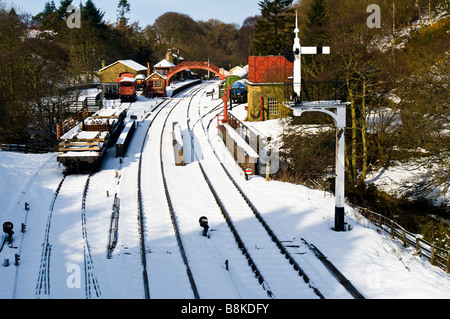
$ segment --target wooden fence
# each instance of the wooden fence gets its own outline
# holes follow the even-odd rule
[[[45,153],[54,152],[54,149],[50,148],[38,147],[20,144],[0,144],[0,150],[3,151],[18,152],[22,153],[41,154]]]
[[[229,121],[228,119],[228,124],[235,129],[235,130],[250,146],[255,152],[259,154],[260,148],[264,146],[262,145],[261,145],[263,137],[255,133],[250,129],[241,121],[234,116],[233,114],[229,113],[228,112]]]
[[[403,242],[403,246],[406,247],[410,246],[416,248],[416,254],[425,258],[433,265],[440,267],[448,273],[450,273],[450,251],[438,247],[424,240],[417,235],[408,231],[394,221],[380,214],[355,205],[351,205],[356,211],[373,223],[391,235],[391,239],[398,238]]]

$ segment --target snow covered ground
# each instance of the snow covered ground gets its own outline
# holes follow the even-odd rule
[[[148,99],[141,97],[131,107],[129,113],[138,117],[138,124],[126,157],[120,162],[113,149],[108,150],[102,169],[91,177],[86,202],[86,241],[82,237],[81,195],[87,175],[68,176],[62,186],[54,207],[49,235],[50,263],[47,269],[50,280],[50,293],[38,292],[39,275],[44,238],[54,193],[62,179],[63,167],[58,166],[55,153],[39,155],[0,152],[0,222],[11,221],[15,226],[13,247],[5,246],[0,253],[0,263],[9,258],[10,266],[0,266],[0,298],[83,298],[87,296],[83,246],[88,242],[92,258],[90,273],[98,283],[98,298],[144,298],[144,293],[137,214],[137,187],[138,165],[142,147],[142,187],[146,252],[150,297],[156,299],[192,299],[193,295],[175,237],[162,184],[159,157],[161,132],[166,114],[174,107],[163,135],[163,161],[169,190],[187,257],[201,298],[208,299],[269,298],[246,263],[200,172],[197,162],[190,147],[192,133],[194,150],[225,203],[233,210],[231,198],[218,163],[199,121],[199,117],[218,105],[220,101],[205,97],[204,91],[211,91],[207,85],[193,98],[189,115],[192,131],[187,129],[186,116],[190,94],[184,99],[177,97],[157,116],[152,110],[162,99]],[[347,232],[335,232],[330,229],[334,224],[334,198],[324,192],[253,176],[246,182],[242,171],[234,162],[219,137],[213,120],[208,132],[214,150],[280,240],[290,246],[289,251],[325,298],[352,298],[302,242],[302,238],[315,245],[351,282],[367,298],[448,298],[450,294],[450,275],[421,258],[375,227],[361,221],[350,208],[346,209],[346,221],[353,229]],[[260,231],[255,218],[243,212],[232,216],[235,225],[277,299],[318,298],[301,278],[292,278],[293,268],[280,265],[284,257],[272,253],[267,235]],[[175,167],[170,128],[175,120],[180,123],[187,159],[185,167]],[[120,198],[118,243],[109,260],[106,252],[114,195]],[[203,237],[198,222],[199,216],[207,216],[212,229],[210,238]],[[259,131],[268,130],[269,123],[260,124]],[[14,254],[20,255],[19,266],[14,265]],[[21,223],[26,224],[26,232],[19,231]],[[90,297],[97,298],[95,291],[91,290]],[[225,260],[229,260],[229,271],[225,267]],[[29,203],[29,210],[25,211],[25,203]]]
[[[374,183],[379,189],[389,193],[394,196],[401,197],[420,190],[418,188],[421,183],[425,183],[430,178],[433,171],[439,168],[437,164],[433,163],[429,163],[429,158],[423,159],[413,159],[409,161],[399,162],[395,162],[389,167],[372,172],[367,176],[366,183]],[[437,188],[427,196],[437,205],[449,204],[450,198],[450,190],[444,191],[443,186]]]

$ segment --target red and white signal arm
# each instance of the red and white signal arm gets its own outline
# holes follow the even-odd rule
[[[245,173],[250,175],[251,173],[252,175],[252,169],[250,168],[246,168],[245,171]]]

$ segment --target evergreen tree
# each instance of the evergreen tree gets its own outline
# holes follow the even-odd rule
[[[305,42],[315,46],[324,45],[329,45],[328,37],[326,33],[326,25],[330,18],[325,0],[313,0],[310,7],[309,11],[307,13],[306,30],[305,34],[306,34]]]
[[[101,65],[101,57],[105,48],[105,44],[107,40],[107,27],[103,19],[105,13],[100,11],[95,5],[92,0],[87,0],[84,5],[80,4],[82,28],[66,28],[68,33],[66,37],[65,41],[70,48],[72,65],[78,75],[81,72],[87,75],[87,80],[92,80],[96,69]]]
[[[56,10],[56,6],[53,0],[50,2],[46,2],[44,6],[44,10],[40,13],[34,17],[34,20],[39,21],[45,29],[53,30],[57,27],[58,21],[58,16]]]
[[[255,24],[255,30],[254,45],[256,54],[265,55],[274,55],[283,54],[285,46],[292,47],[292,31],[294,27],[295,20],[292,7],[291,9],[292,0],[264,0],[259,3],[261,11],[261,17]]]
[[[311,5],[311,6],[310,10],[307,15],[308,19],[307,26],[310,28],[315,26],[317,27],[322,26],[329,20],[329,16],[327,10],[325,0],[314,0]]]
[[[101,12],[95,5],[92,0],[87,0],[84,6],[82,6],[81,13],[81,18],[83,22],[87,22],[88,23],[93,27],[97,29],[103,29],[107,26],[103,20],[105,13],[106,12]]]
[[[51,14],[52,13],[56,11],[56,6],[53,0],[50,2],[46,2],[44,7],[44,11],[43,12],[44,18]]]
[[[68,7],[72,4],[73,0],[61,0],[59,8],[57,10],[58,15],[60,19],[65,19],[68,14],[67,11]]]
[[[130,5],[127,0],[120,0],[118,6],[118,25],[122,27],[126,27],[129,19],[125,17],[125,14],[130,13]]]

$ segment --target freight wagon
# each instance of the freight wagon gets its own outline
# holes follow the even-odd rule
[[[99,167],[108,147],[116,140],[123,128],[127,112],[125,107],[117,108],[104,108],[77,124],[76,126],[60,137],[59,141],[57,157],[58,162],[67,167],[69,172],[81,172],[85,170],[95,169]]]

